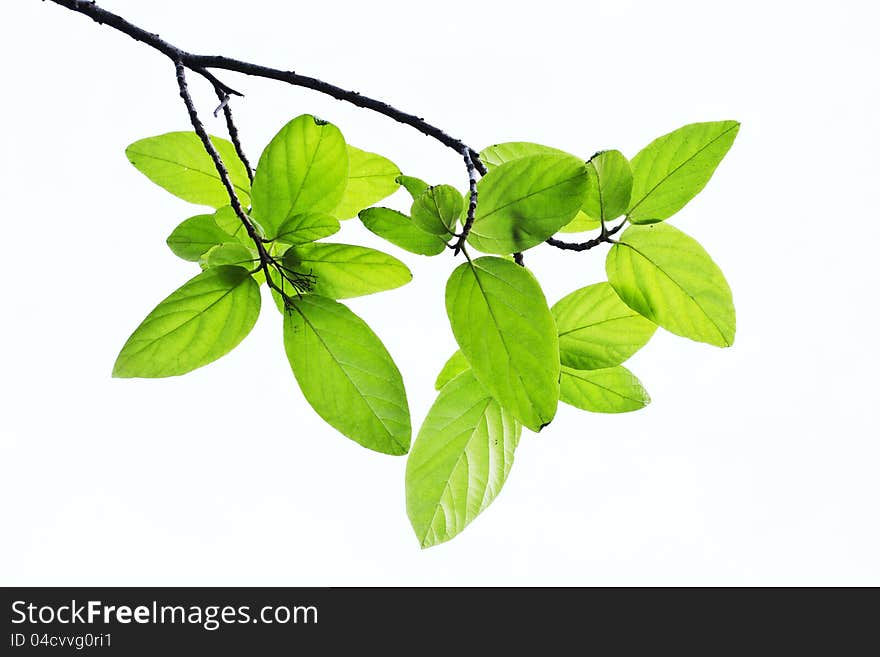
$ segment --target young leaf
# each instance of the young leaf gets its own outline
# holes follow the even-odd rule
[[[400,187],[396,179],[400,174],[398,167],[385,157],[348,145],[349,167],[348,182],[343,196],[334,213],[340,220],[356,217],[359,211],[380,201],[393,193]]]
[[[213,247],[206,252],[199,261],[201,266],[205,269],[226,265],[237,265],[250,270],[254,268],[258,258],[257,253],[239,242],[228,242]]]
[[[262,153],[254,178],[252,198],[254,216],[267,233],[265,237],[274,238],[280,225],[290,217],[305,213],[333,213],[342,199],[347,185],[349,168],[347,147],[342,134],[334,125],[321,121],[310,115],[302,115],[292,120],[279,131]]]
[[[408,283],[412,278],[411,272],[402,262],[390,255],[370,248],[343,244],[325,243],[314,243],[293,247],[284,253],[283,260],[285,267],[301,274],[311,274],[316,278],[312,293],[334,299],[342,299],[366,295],[396,288]]]
[[[650,402],[650,397],[638,379],[628,370],[622,366],[593,370],[578,370],[563,366],[560,384],[560,400],[582,410],[603,413],[621,413],[642,409]]]
[[[616,150],[608,150],[597,154],[587,163],[587,167],[590,183],[583,207],[584,212],[590,217],[596,220],[610,221],[625,213],[629,205],[633,181],[632,169],[629,162],[623,154]]]
[[[316,412],[327,422],[346,436],[367,448],[387,454],[400,455],[408,452],[411,435],[410,416],[403,382],[396,365],[380,340],[365,322],[344,305],[330,299],[310,294],[294,298],[292,308],[284,313],[284,346],[290,365],[304,396]]]
[[[602,282],[576,290],[557,302],[551,309],[557,324],[559,339],[560,357],[562,365],[582,370],[607,368],[621,364],[647,343],[657,329],[656,325],[622,302],[610,284]]]
[[[167,245],[175,255],[187,261],[196,262],[209,250],[219,244],[234,240],[234,236],[223,230],[218,226],[213,215],[198,215],[185,220],[175,228],[166,240]]]
[[[306,213],[296,215],[286,220],[279,226],[275,240],[281,243],[291,245],[298,245],[308,243],[334,234],[340,230],[340,223],[334,216],[324,213]]]
[[[189,202],[218,208],[228,204],[230,200],[210,157],[205,151],[202,142],[194,132],[173,132],[136,141],[126,148],[126,156],[137,169],[155,183],[181,199]],[[237,196],[245,207],[250,204],[250,183],[245,169],[231,143],[221,138],[212,136],[211,140],[226,166]]]
[[[424,421],[407,462],[406,475],[407,512],[421,547],[426,548],[449,540],[458,534],[495,499],[509,474],[521,432],[521,425],[481,386],[470,372],[464,372],[442,389]]]
[[[253,245],[252,241],[239,217],[231,206],[227,205],[216,210],[213,216],[216,223],[219,228],[235,238],[240,242],[248,246]],[[261,228],[253,218],[249,217],[252,222],[261,230]]]
[[[563,150],[530,142],[506,142],[487,147],[480,152],[480,159],[489,171],[505,163],[530,156],[550,154],[557,155],[571,155]]]
[[[412,222],[421,229],[432,234],[448,237],[453,233],[455,226],[463,211],[464,203],[462,196],[454,187],[447,185],[439,185],[425,190],[413,203],[411,209]]]
[[[363,209],[359,214],[360,220],[367,229],[399,247],[416,254],[432,256],[443,252],[446,247],[446,243],[442,237],[427,232],[415,225],[409,217],[397,211],[380,207]]]
[[[400,185],[404,187],[414,200],[420,196],[429,186],[426,182],[416,177],[404,175],[401,175],[396,178],[396,182]]]
[[[583,162],[569,155],[533,155],[502,164],[487,174],[478,184],[479,199],[475,221],[468,240],[475,248],[486,253],[505,254],[523,251],[544,241],[573,219],[580,208],[587,189],[587,172]]]
[[[446,362],[438,375],[435,384],[435,389],[439,390],[444,387],[447,383],[463,372],[470,369],[470,366],[461,350],[457,350]]]
[[[714,122],[690,124],[657,139],[637,154],[632,161],[633,183],[630,208],[627,214],[633,224],[651,223],[664,220],[677,212],[704,188],[718,165],[730,148],[738,132],[740,124],[735,121]]]
[[[588,216],[583,210],[579,210],[577,214],[573,220],[561,228],[558,232],[565,233],[575,233],[588,231],[598,229],[601,224],[600,220],[594,219]]]
[[[260,310],[260,288],[243,267],[224,266],[207,270],[190,280],[164,300],[148,315],[123,346],[114,367],[113,376],[123,378],[139,377],[150,378],[174,376],[184,374],[218,359],[236,347],[252,329]]]
[[[735,312],[730,289],[721,271],[697,241],[670,225],[655,224],[647,226],[630,226],[609,251],[606,261],[606,269],[609,281],[621,299],[629,306],[655,323],[680,336],[722,347],[732,346],[735,332]]]
[[[462,264],[453,271],[446,286],[446,307],[453,333],[476,377],[497,400],[528,428],[537,432],[549,423],[555,415],[558,400],[559,352],[556,326],[538,282],[527,269],[503,258],[483,257]]]

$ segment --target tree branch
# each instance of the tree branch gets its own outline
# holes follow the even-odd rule
[[[399,110],[384,102],[325,82],[315,78],[298,74],[293,71],[287,71],[250,63],[223,56],[213,56],[190,53],[161,39],[159,35],[140,28],[120,16],[100,7],[92,0],[50,0],[54,3],[91,18],[100,24],[106,25],[129,36],[134,39],[151,47],[209,80],[213,86],[230,95],[243,95],[218,80],[208,69],[218,69],[236,72],[246,75],[271,79],[312,90],[378,113],[416,129],[459,153],[467,149],[482,175],[486,172],[480,160],[478,152],[460,140],[449,135],[439,128],[428,123],[422,118]]]
[[[251,184],[253,183],[253,171],[249,161],[243,149],[240,139],[238,129],[235,123],[229,103],[230,96],[218,88],[214,88],[221,105],[217,109],[223,111],[227,127],[228,134],[237,154],[239,159],[243,164]],[[217,112],[215,109],[215,117]]]
[[[568,242],[556,239],[551,237],[546,240],[546,243],[559,249],[578,252],[588,250],[596,247],[603,243],[612,242],[611,237],[622,229],[626,222],[626,219],[616,226],[607,230],[603,227],[601,234],[595,238],[583,242],[577,243]]]
[[[467,219],[459,238],[453,246],[455,254],[462,250],[474,220],[476,195],[476,172],[485,176],[487,170],[476,150],[420,117],[400,110],[382,101],[331,84],[315,78],[218,55],[201,55],[188,52],[164,40],[157,34],[136,26],[120,16],[98,6],[94,0],[49,0],[55,4],[89,17],[99,24],[108,26],[158,51],[170,58],[176,66],[190,69],[210,82],[220,99],[231,138],[250,176],[252,172],[241,146],[228,104],[229,95],[243,95],[219,80],[209,69],[226,70],[250,76],[266,78],[309,89],[375,112],[415,129],[463,155],[467,166],[471,193]],[[619,230],[620,225],[596,239],[577,244],[549,238],[546,243],[564,250],[583,251],[597,245]],[[205,150],[214,148],[208,139]]]
[[[287,305],[290,299],[283,289],[283,280],[288,280],[297,292],[306,291],[310,288],[310,281],[305,278],[286,276],[280,265],[268,252],[258,231],[245,212],[238,197],[221,156],[212,142],[200,118],[188,88],[185,66],[181,61],[175,62],[176,76],[180,94],[186,107],[193,128],[200,139],[205,150],[211,159],[230,200],[230,204],[236,215],[242,223],[255,246],[259,257],[258,269],[263,271],[268,286],[280,294]],[[282,277],[282,288],[276,284],[270,274],[270,267],[275,268]]]
[[[471,155],[470,149],[466,147],[462,149],[462,154],[467,168],[469,183],[469,196],[467,216],[462,230],[453,246],[454,255],[456,255],[463,249],[470,231],[475,220],[475,214],[478,200],[477,179],[476,165]]]

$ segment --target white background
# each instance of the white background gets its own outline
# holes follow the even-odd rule
[[[0,566],[3,584],[177,585],[510,584],[880,584],[876,318],[880,123],[876,2],[669,1],[413,2],[156,1],[105,4],[193,52],[222,53],[315,75],[418,113],[478,148],[504,140],[534,140],[588,156],[600,148],[618,148],[631,156],[655,137],[691,121],[739,119],[739,138],[707,188],[672,221],[702,242],[725,272],[734,292],[739,323],[736,346],[722,351],[661,332],[629,363],[655,399],[645,411],[621,416],[590,415],[565,406],[541,436],[525,433],[510,479],[496,503],[454,542],[421,552],[406,519],[403,489],[404,459],[370,453],[323,424],[303,401],[282,352],[280,319],[269,305],[249,338],[232,355],[184,377],[151,381],[110,379],[111,366],[124,340],[152,306],[195,272],[166,249],[163,239],[180,220],[198,211],[151,184],[126,162],[122,149],[137,138],[189,127],[168,60],[122,35],[48,2],[4,2],[0,41],[3,69],[0,150],[4,236],[0,348]],[[337,123],[352,144],[389,155],[408,173],[464,187],[464,170],[456,154],[403,125],[309,91],[228,74],[221,77],[248,95],[233,104],[252,160],[285,120],[307,111]],[[452,255],[428,259],[383,246],[354,220],[336,238],[384,248],[410,263],[416,279],[405,288],[350,302],[385,341],[404,374],[416,429],[433,399],[433,377],[454,348],[441,298]],[[578,255],[539,246],[525,256],[553,302],[572,289],[603,279],[604,249]],[[223,133],[211,89],[192,75],[194,90],[212,132]]]

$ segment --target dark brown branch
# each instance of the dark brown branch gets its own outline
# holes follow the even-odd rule
[[[453,246],[453,252],[455,256],[463,249],[470,231],[475,220],[475,214],[478,200],[477,179],[477,172],[475,163],[471,155],[470,149],[466,147],[462,149],[462,154],[467,168],[469,183],[468,207],[466,220],[456,242]]]
[[[559,249],[578,252],[588,250],[596,247],[603,243],[611,242],[610,237],[620,231],[626,223],[625,220],[613,228],[607,230],[603,229],[601,234],[595,238],[584,242],[576,243],[568,242],[556,239],[551,237],[546,240],[546,243]]]
[[[467,146],[464,142],[449,135],[439,128],[428,123],[423,118],[399,110],[384,102],[325,82],[315,78],[298,74],[293,71],[287,71],[250,63],[223,56],[213,56],[193,54],[179,48],[160,38],[158,34],[152,33],[129,22],[120,16],[104,9],[91,0],[50,0],[54,3],[87,16],[99,23],[113,28],[155,49],[209,80],[214,87],[230,95],[242,95],[218,80],[208,69],[220,69],[279,81],[309,89],[384,115],[400,123],[413,127],[459,153],[467,148],[479,172],[484,175],[485,170],[477,151]]]

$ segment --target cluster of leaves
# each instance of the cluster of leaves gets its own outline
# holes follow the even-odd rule
[[[186,219],[168,237],[167,244],[178,257],[200,264],[202,271],[159,304],[132,334],[116,360],[115,377],[163,377],[183,374],[218,359],[239,344],[257,322],[266,270],[273,279],[272,294],[283,319],[285,352],[305,399],[326,422],[363,446],[386,454],[409,454],[406,472],[407,512],[422,547],[452,539],[493,501],[508,476],[523,426],[537,433],[554,419],[559,401],[591,412],[616,413],[638,410],[649,403],[648,393],[623,363],[650,340],[658,326],[684,337],[722,347],[734,342],[735,318],[731,292],[720,270],[696,241],[665,222],[703,188],[734,141],[739,123],[728,121],[687,125],[652,142],[630,161],[620,151],[603,151],[586,160],[551,147],[525,142],[500,143],[479,153],[488,173],[477,182],[478,202],[466,245],[487,255],[462,262],[448,279],[445,301],[451,328],[460,349],[448,361],[435,382],[439,392],[411,448],[410,412],[400,371],[374,331],[339,300],[396,288],[411,280],[410,270],[394,256],[366,247],[320,241],[339,231],[340,221],[358,217],[367,229],[405,251],[429,257],[443,253],[466,221],[468,198],[451,185],[435,185],[404,174],[389,159],[348,145],[337,127],[305,114],[285,125],[262,152],[252,183],[231,142],[212,137],[239,198],[267,253],[280,263],[276,269],[261,268],[260,251],[234,210],[211,160],[194,132],[171,133],[138,141],[126,150],[129,160],[144,174],[177,197],[215,210]],[[595,230],[611,245],[606,262],[608,280],[577,289],[550,307],[535,276],[510,258],[561,232]],[[409,214],[374,205],[403,186],[413,198]],[[609,237],[625,223],[629,224],[616,240]],[[613,230],[608,223],[623,218]]]

